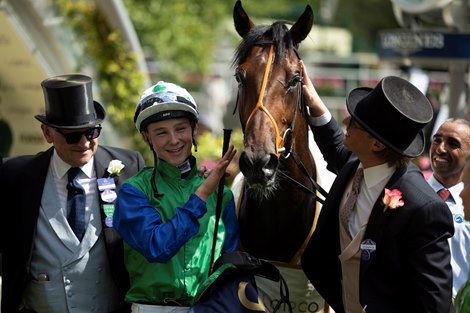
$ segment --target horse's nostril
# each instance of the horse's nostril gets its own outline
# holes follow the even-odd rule
[[[245,152],[242,152],[239,159],[239,166],[242,173],[246,176],[248,175],[248,173],[253,166],[253,162],[252,161]]]
[[[266,155],[263,159],[265,162],[263,167],[262,165],[262,170],[265,176],[268,177],[268,178],[273,176],[278,166],[279,162],[279,161],[276,155],[274,154],[268,154],[270,155]]]
[[[242,173],[250,180],[258,181],[260,182],[268,180],[273,177],[278,166],[278,157],[274,154],[265,154],[262,158],[258,159],[253,159],[247,152],[242,152],[239,161],[239,166]]]

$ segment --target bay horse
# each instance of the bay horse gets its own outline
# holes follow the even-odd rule
[[[240,225],[241,245],[242,249],[256,257],[268,260],[298,265],[301,254],[313,231],[318,214],[317,205],[317,191],[319,187],[316,183],[316,169],[315,162],[309,149],[308,128],[306,107],[302,100],[302,75],[300,59],[298,52],[299,44],[307,37],[313,24],[313,13],[309,4],[303,13],[289,30],[283,21],[277,21],[269,26],[255,26],[243,8],[240,1],[236,1],[233,13],[234,25],[242,40],[235,52],[232,65],[235,70],[235,78],[238,83],[237,103],[234,112],[238,109],[243,136],[244,147],[239,160],[239,167],[244,176],[244,182],[237,206]]]

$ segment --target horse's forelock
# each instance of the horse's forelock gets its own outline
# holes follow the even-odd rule
[[[266,42],[266,46],[268,46],[267,42],[272,42],[275,46],[276,49],[275,60],[282,63],[285,52],[295,48],[292,38],[285,23],[286,22],[278,21],[269,26],[264,25],[253,27],[243,39],[236,50],[233,62],[231,67],[235,67],[241,64],[245,60],[253,46]]]

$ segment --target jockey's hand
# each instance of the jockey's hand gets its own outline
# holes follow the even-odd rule
[[[195,194],[203,200],[206,201],[209,195],[213,193],[217,187],[219,183],[220,179],[226,175],[226,170],[229,164],[232,160],[236,153],[236,151],[233,145],[231,145],[227,151],[221,159],[217,163],[215,168],[205,172],[204,171],[204,175],[208,171],[206,179],[196,191]]]
[[[198,167],[198,175],[202,177],[207,178],[212,170],[212,169],[209,168],[203,165],[202,165]]]
[[[205,166],[200,166],[198,169],[198,175],[202,177],[206,178],[209,176],[213,169],[209,168]],[[224,176],[226,180],[230,180],[235,178],[236,175],[232,174],[234,173],[230,171],[226,171]]]

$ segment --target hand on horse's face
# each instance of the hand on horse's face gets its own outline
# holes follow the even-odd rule
[[[318,117],[325,113],[328,110],[319,96],[310,78],[305,64],[301,61],[303,77],[303,95],[306,103],[310,111],[310,115],[314,117]]]
[[[207,171],[207,175],[206,179],[196,191],[195,194],[205,201],[209,195],[213,193],[217,187],[221,178],[225,176],[226,170],[236,153],[236,151],[233,145],[231,145],[227,151],[221,159],[217,163],[216,167],[214,169],[206,170],[204,173],[204,177]]]

